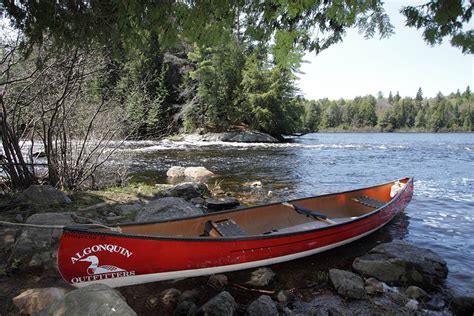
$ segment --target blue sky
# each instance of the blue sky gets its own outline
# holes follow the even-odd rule
[[[359,95],[376,94],[381,90],[386,98],[391,90],[395,94],[398,90],[402,96],[414,96],[421,86],[425,97],[435,96],[440,90],[444,95],[459,90],[464,91],[467,85],[474,86],[474,60],[472,55],[463,55],[460,49],[451,47],[449,40],[445,39],[442,45],[432,47],[423,41],[421,31],[404,26],[404,18],[399,12],[400,8],[405,5],[413,4],[414,1],[386,1],[385,7],[395,28],[395,34],[386,39],[380,40],[377,36],[367,41],[357,30],[349,30],[342,43],[336,44],[316,56],[313,52],[304,56],[308,63],[303,64],[301,71],[305,73],[300,75],[299,86],[303,95],[308,99],[330,98],[328,99],[351,98]],[[473,28],[472,20],[468,27]]]

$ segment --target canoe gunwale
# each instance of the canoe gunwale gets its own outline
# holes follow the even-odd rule
[[[90,226],[72,225],[63,227],[63,233],[69,233],[91,235],[105,236],[121,238],[128,238],[150,240],[179,241],[194,242],[225,242],[234,241],[253,240],[272,239],[286,237],[327,230],[346,225],[374,216],[400,199],[402,195],[406,190],[409,184],[413,182],[413,177],[397,179],[399,180],[407,180],[406,185],[389,201],[382,206],[368,213],[355,218],[351,220],[323,227],[317,227],[313,229],[292,232],[280,233],[276,232],[272,234],[264,234],[246,236],[230,237],[209,237],[197,236],[193,237],[185,236],[174,236],[152,235],[136,234],[107,231],[95,231]],[[368,187],[334,193],[331,193],[289,200],[290,203],[314,198],[331,196],[355,192],[357,191],[371,189],[393,183],[397,180],[396,180]],[[123,227],[132,226],[140,224],[154,224],[178,221],[188,219],[192,219],[209,216],[209,214],[176,218],[168,220],[140,222],[141,223],[129,223],[118,225],[113,225],[110,227]],[[276,202],[263,205],[252,206],[243,208],[213,212],[212,215],[232,213],[250,209],[281,204],[281,202]]]

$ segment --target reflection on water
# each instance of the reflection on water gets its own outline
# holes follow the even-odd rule
[[[468,292],[474,281],[474,160],[474,138],[472,134],[351,134],[318,134],[306,135],[289,143],[275,144],[203,143],[185,143],[168,141],[130,142],[123,148],[117,161],[131,166],[136,181],[166,182],[166,170],[173,165],[190,166],[204,166],[219,175],[210,184],[219,181],[224,190],[237,192],[238,197],[257,196],[257,200],[249,200],[247,204],[262,203],[346,190],[380,183],[408,176],[416,176],[414,197],[404,214],[376,233],[348,246],[298,261],[279,265],[275,268],[283,271],[304,268],[310,262],[314,265],[342,264],[348,267],[353,258],[362,254],[377,244],[395,239],[404,239],[437,252],[447,260],[450,270],[447,284],[459,293]],[[258,189],[242,186],[243,182],[260,180],[264,186]],[[268,191],[272,191],[272,196],[268,197]]]

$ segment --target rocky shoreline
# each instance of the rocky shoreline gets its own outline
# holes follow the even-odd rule
[[[278,143],[281,141],[276,138],[268,134],[259,131],[247,130],[237,131],[217,133],[199,133],[176,135],[171,137],[170,140],[176,141],[197,142],[199,141],[204,142],[214,142],[218,141],[223,142],[230,142],[253,143]]]
[[[113,315],[146,315],[150,314],[171,315],[394,315],[472,315],[474,311],[474,297],[456,297],[443,285],[448,273],[446,262],[434,252],[400,241],[381,244],[344,266],[315,266],[311,264],[302,272],[282,272],[278,265],[218,275],[111,289],[104,285],[96,285],[75,289],[62,280],[56,269],[56,251],[61,231],[57,229],[40,229],[0,226],[0,254],[8,260],[0,264],[0,315],[28,314],[33,315]],[[191,169],[176,167],[169,170],[168,175],[175,179],[176,185],[157,185],[156,190],[127,196],[118,194],[112,200],[98,194],[87,203],[76,196],[69,196],[49,186],[34,186],[2,204],[1,220],[13,222],[49,225],[62,225],[91,223],[118,224],[133,221],[144,221],[194,215],[239,206],[238,200],[215,187],[210,189],[199,181],[207,177],[212,177],[212,173],[204,168]]]

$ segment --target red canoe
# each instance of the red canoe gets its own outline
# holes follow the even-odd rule
[[[368,188],[289,201],[285,203],[276,203],[165,221],[128,224],[120,226],[121,232],[111,231],[105,228],[70,226],[64,228],[58,252],[58,268],[64,279],[75,286],[84,286],[94,283],[102,283],[114,287],[219,273],[268,265],[305,257],[355,241],[381,228],[406,207],[413,195],[413,177],[399,180]]]

